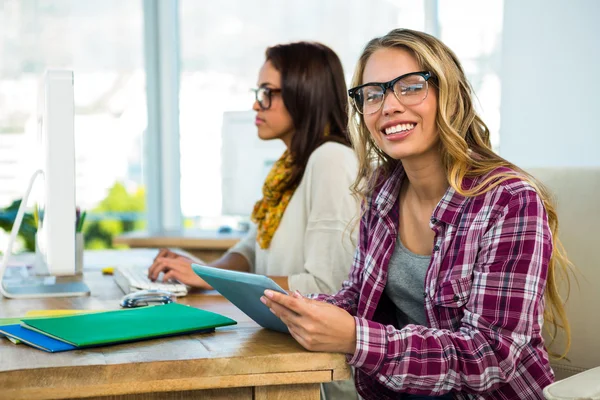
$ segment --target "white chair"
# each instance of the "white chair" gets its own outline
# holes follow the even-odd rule
[[[600,399],[600,342],[598,338],[600,328],[600,168],[553,168],[533,169],[527,170],[555,194],[559,219],[559,236],[570,259],[576,267],[575,279],[571,280],[571,288],[566,307],[572,334],[571,347],[566,359],[551,361],[557,381],[544,390],[545,398],[555,400]],[[564,348],[564,337],[559,336],[553,344],[546,338],[550,350],[558,352]]]

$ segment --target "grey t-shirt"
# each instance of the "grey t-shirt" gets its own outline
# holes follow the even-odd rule
[[[413,324],[427,326],[427,322],[424,309],[424,285],[425,275],[430,262],[431,256],[418,255],[413,253],[403,245],[398,234],[396,246],[390,260],[388,271],[388,277],[385,289],[385,293],[388,297],[396,306],[396,313],[399,329],[408,324]]]

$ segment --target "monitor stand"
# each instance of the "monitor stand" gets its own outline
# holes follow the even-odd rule
[[[90,289],[83,281],[83,274],[80,272],[72,276],[55,276],[49,275],[47,267],[40,256],[38,251],[34,252],[18,254],[11,257],[11,266],[3,259],[6,264],[4,275],[0,277],[0,291],[6,298],[38,298],[90,296]]]
[[[22,222],[26,204],[33,185],[37,177],[42,174],[42,170],[36,170],[31,177],[27,190],[22,199],[12,227],[6,250],[0,263],[0,294],[8,298],[37,298],[90,296],[90,288],[82,281],[83,275],[79,274],[63,277],[49,276],[47,267],[40,257],[39,250],[24,255],[25,259],[21,259],[17,266],[9,267],[9,260],[12,256],[12,247]],[[84,261],[80,261],[81,266]]]
[[[60,277],[50,276],[44,276],[36,275],[30,267],[10,267],[6,269],[4,277],[0,277],[0,282],[3,286],[0,289],[7,298],[37,298],[60,297],[73,297],[86,296],[90,295],[90,288],[83,282],[82,275]]]

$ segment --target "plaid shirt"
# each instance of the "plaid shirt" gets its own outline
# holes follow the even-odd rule
[[[506,181],[487,193],[466,199],[450,187],[433,212],[429,227],[435,232],[432,257],[424,282],[424,303],[428,326],[407,325],[400,329],[396,328],[395,306],[384,294],[389,262],[398,236],[400,187],[405,175],[400,162],[390,177],[380,183],[366,203],[360,224],[359,241],[350,276],[338,293],[332,296],[320,295],[314,297],[341,307],[355,317],[357,342],[355,354],[347,356],[349,364],[356,367],[356,387],[365,399],[390,399],[399,397],[399,392],[437,396],[450,392],[458,399],[543,399],[542,390],[555,379],[541,333],[543,323],[544,295],[548,265],[552,250],[552,239],[544,206],[536,192],[529,184],[517,178]],[[472,188],[486,177],[464,180],[465,187]],[[504,168],[493,172],[511,171]]]

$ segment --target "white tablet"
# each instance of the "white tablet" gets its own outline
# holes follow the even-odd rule
[[[227,270],[195,264],[191,264],[194,272],[203,279],[222,295],[262,327],[286,333],[289,333],[287,326],[277,317],[273,314],[267,306],[260,301],[260,297],[264,295],[264,291],[268,289],[288,295],[287,292],[278,285],[271,279],[263,275],[254,274]]]

